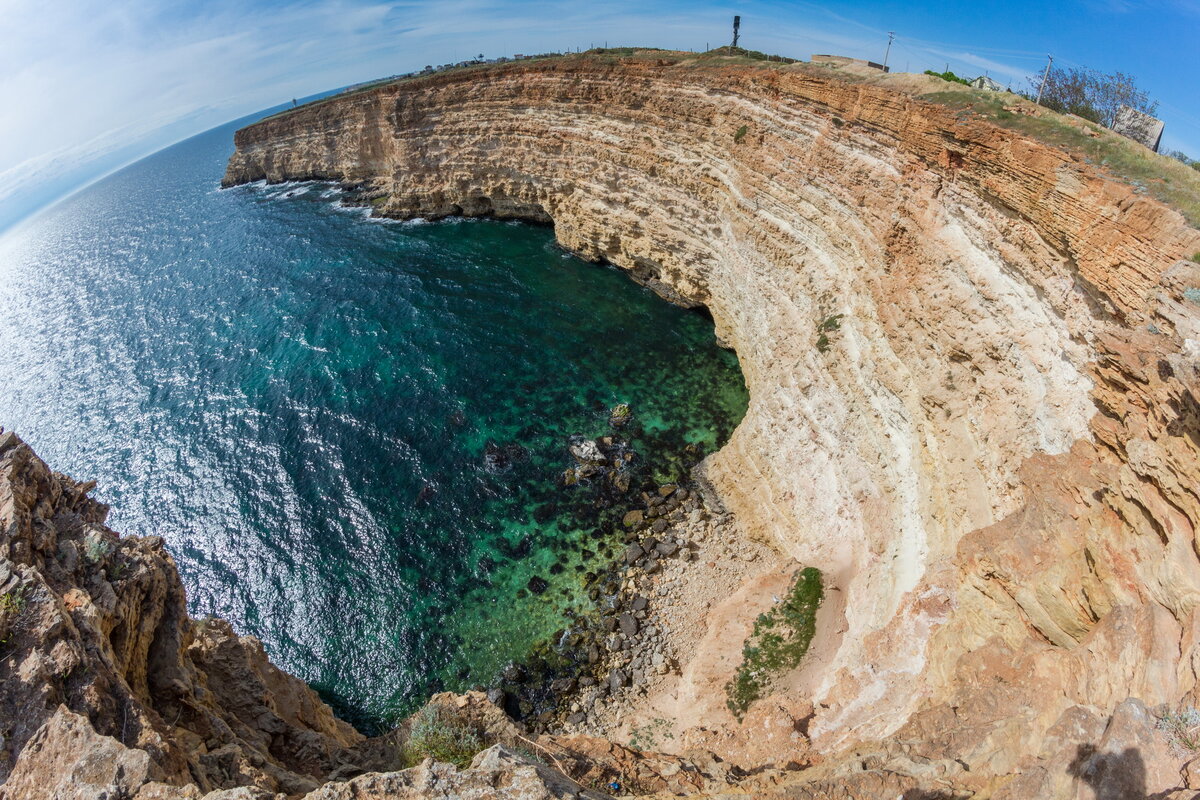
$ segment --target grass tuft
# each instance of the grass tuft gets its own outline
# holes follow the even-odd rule
[[[0,594],[0,614],[17,614],[24,608],[25,602],[22,592],[18,589]]]

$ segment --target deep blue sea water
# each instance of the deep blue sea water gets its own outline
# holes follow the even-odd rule
[[[607,410],[619,402],[632,405],[633,488],[679,479],[689,465],[724,442],[746,409],[747,397],[734,354],[716,346],[711,323],[699,314],[671,306],[610,268],[587,264],[557,249],[551,229],[499,221],[383,222],[342,204],[337,187],[321,184],[218,188],[235,126],[230,124],[169,148],[108,178],[0,240],[0,425],[17,430],[55,469],[100,483],[94,495],[113,506],[108,524],[123,533],[164,536],[181,569],[193,614],[228,617],[239,631],[259,636],[276,663],[311,682],[349,718],[367,727],[390,720],[433,691],[488,683],[502,666],[560,628],[585,600],[584,579],[618,552],[621,505],[592,485],[562,486],[571,437],[610,434]],[[549,587],[539,594],[527,588],[535,576]]]

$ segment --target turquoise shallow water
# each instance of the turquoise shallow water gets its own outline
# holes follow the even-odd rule
[[[717,449],[740,419],[748,402],[734,355],[715,344],[711,323],[699,314],[670,306],[614,270],[584,263],[556,249],[551,229],[493,221],[383,223],[340,205],[337,188],[322,184],[217,188],[236,127],[231,124],[165,150],[96,185],[0,242],[0,424],[19,431],[55,468],[101,484],[95,495],[114,506],[109,525],[125,533],[164,535],[184,577],[193,614],[217,614],[262,639],[275,662],[311,682],[349,718],[368,728],[393,718],[432,691],[489,682],[499,668],[563,626],[583,602],[585,578],[615,553],[620,502],[593,485],[561,486],[571,437],[608,433],[607,409],[620,402],[632,405],[633,487],[677,479],[699,456]],[[529,591],[535,576],[548,588]]]

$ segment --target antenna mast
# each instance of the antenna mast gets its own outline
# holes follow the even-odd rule
[[[740,23],[740,15],[735,15],[733,19],[733,36],[731,49],[736,49],[738,46]]]

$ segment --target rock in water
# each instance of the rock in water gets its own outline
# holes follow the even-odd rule
[[[607,459],[596,442],[592,440],[585,439],[569,445],[569,450],[572,456],[582,464],[599,465],[606,464]]]
[[[609,415],[609,420],[611,427],[618,428],[625,426],[632,418],[632,413],[629,405],[622,403],[612,408]]]

